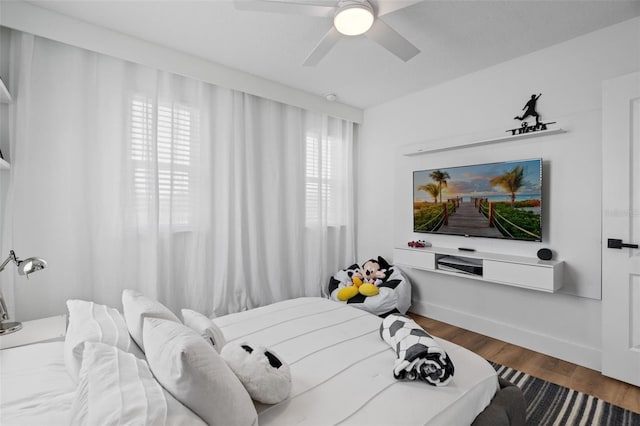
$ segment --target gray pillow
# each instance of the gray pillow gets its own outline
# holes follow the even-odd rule
[[[123,312],[127,327],[130,334],[133,339],[142,350],[145,351],[143,340],[143,321],[145,317],[149,317],[162,318],[180,323],[179,318],[166,307],[159,302],[147,297],[135,290],[125,289],[122,294]]]
[[[146,317],[144,321],[143,332],[147,361],[157,381],[176,398],[199,416],[210,426],[225,426],[229,425],[242,426],[257,425],[257,413],[250,397],[242,384],[215,349],[194,331],[183,324],[163,319]]]

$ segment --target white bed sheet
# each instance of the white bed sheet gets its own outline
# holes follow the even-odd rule
[[[37,426],[41,425],[60,426],[69,425],[69,414],[74,397],[76,386],[69,375],[64,363],[63,350],[64,342],[56,341],[6,349],[0,351],[0,425],[5,426]]]
[[[396,353],[379,336],[380,318],[358,309],[320,298],[299,298],[214,319],[225,335],[226,340],[261,344],[270,348],[291,366],[292,390],[289,400],[273,406],[257,404],[260,425],[319,425],[342,424],[369,425],[468,425],[490,402],[498,387],[497,373],[484,359],[462,347],[438,338],[437,342],[447,351],[455,366],[455,378],[446,386],[434,387],[422,382],[404,382],[394,379],[392,372]]]

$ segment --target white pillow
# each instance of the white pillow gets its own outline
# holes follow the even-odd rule
[[[203,420],[170,395],[154,378],[146,362],[115,347],[98,343],[86,342],[84,350],[83,361],[79,377],[79,382],[71,408],[71,425],[119,425],[123,424],[136,425],[204,425]]]
[[[181,309],[184,324],[193,330],[197,333],[213,346],[219,354],[226,342],[224,335],[217,325],[212,322],[208,317],[198,312],[188,309]]]
[[[68,326],[65,338],[64,349],[64,357],[65,365],[72,379],[77,382],[82,360],[84,342],[100,342],[115,346],[125,351],[134,353],[138,356],[142,356],[139,349],[132,340],[122,315],[118,310],[89,301],[79,300],[70,300],[66,301],[68,312]]]
[[[156,379],[176,398],[202,418],[210,426],[245,426],[257,424],[257,413],[249,395],[239,380],[216,351],[194,331],[182,324],[157,318],[145,318],[143,330],[147,360]]]
[[[163,318],[171,321],[180,322],[179,318],[172,312],[158,301],[150,299],[139,292],[134,290],[125,289],[122,294],[123,311],[127,326],[130,334],[133,339],[144,352],[145,350],[143,339],[143,321],[145,317]]]

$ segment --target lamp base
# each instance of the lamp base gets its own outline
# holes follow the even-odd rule
[[[0,335],[4,335],[13,333],[18,331],[22,329],[22,323],[20,322],[1,322],[0,325]]]

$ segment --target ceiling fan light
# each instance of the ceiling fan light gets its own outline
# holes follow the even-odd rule
[[[365,3],[356,2],[347,4],[339,9],[334,18],[334,25],[339,32],[345,35],[353,36],[362,34],[369,30],[373,24],[374,18],[373,12],[370,6]]]

